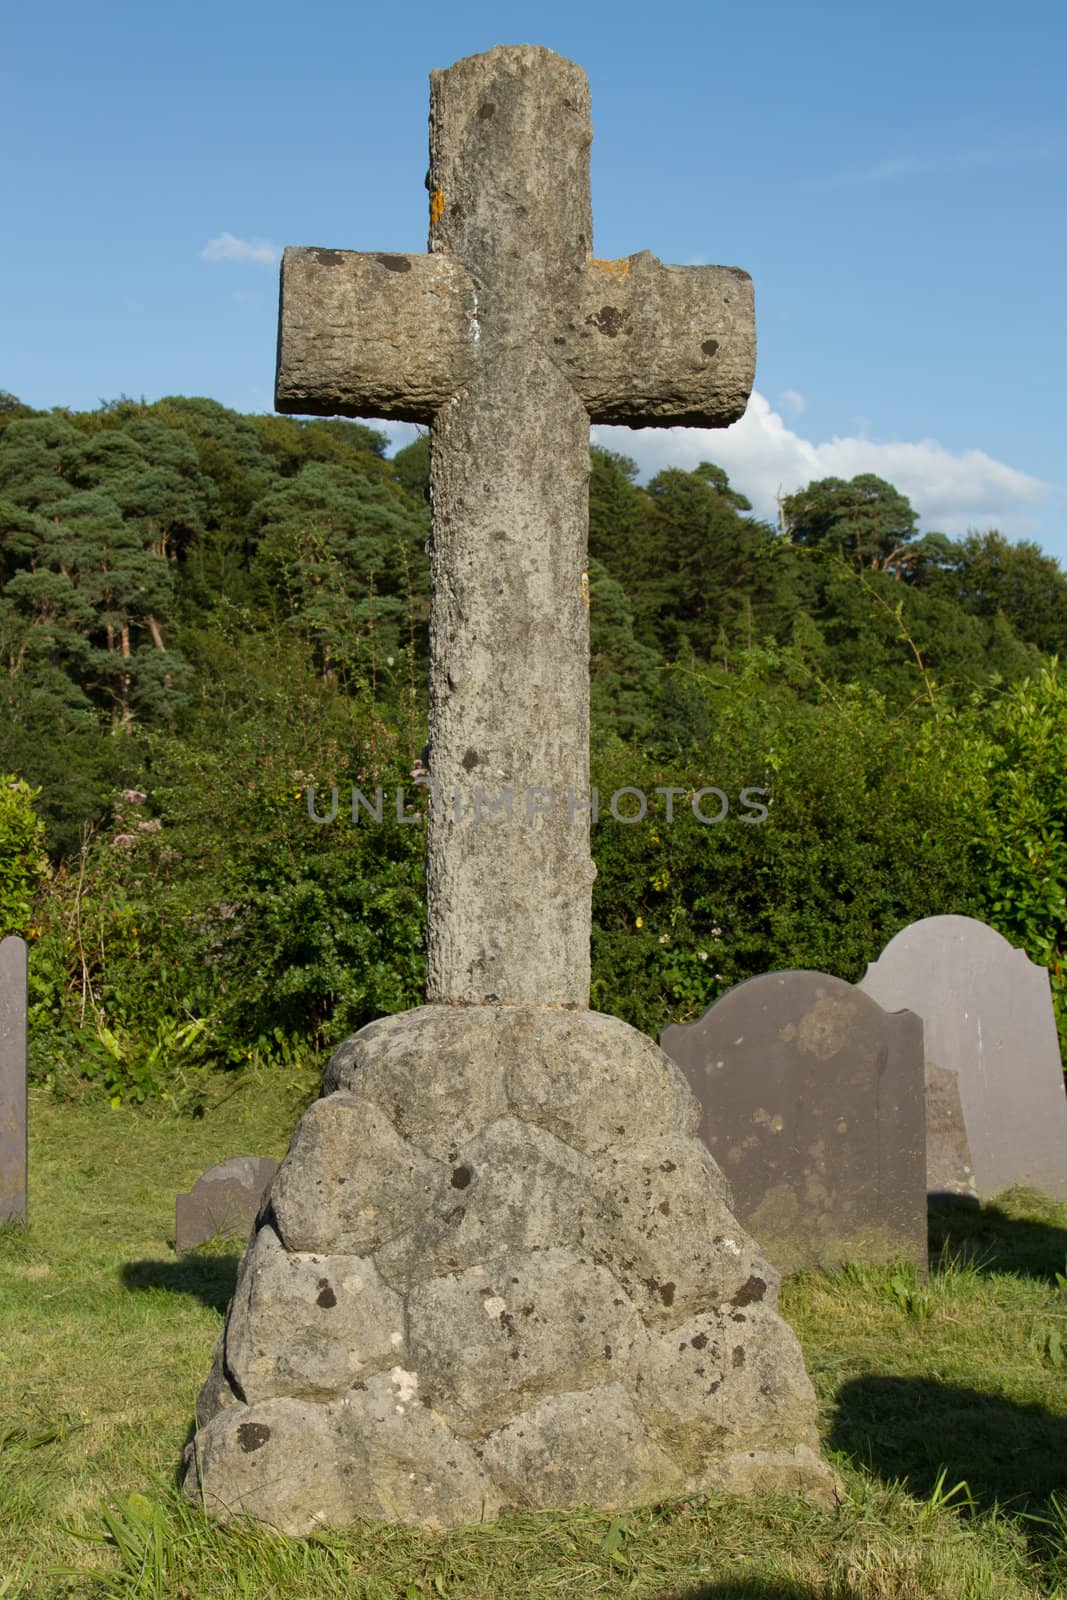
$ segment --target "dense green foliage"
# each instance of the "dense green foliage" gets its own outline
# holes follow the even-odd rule
[[[970,853],[981,879],[983,912],[987,919],[1034,960],[1048,965],[1060,1032],[1061,1050],[1067,1059],[1067,678],[1057,663],[1033,680],[1025,680],[985,715],[991,738],[987,783],[989,797]]]
[[[0,396],[0,770],[19,775],[18,820],[0,808],[0,912],[36,940],[31,964],[35,1072],[56,1081],[89,1076],[116,1099],[161,1093],[177,1070],[320,1046],[376,1015],[418,1002],[424,974],[421,791],[410,777],[424,750],[428,596],[428,444],[423,437],[387,461],[384,436],[357,423],[240,416],[208,400],[116,401],[93,413],[38,413]],[[1067,579],[1051,557],[990,532],[955,541],[920,529],[905,496],[875,477],[824,480],[783,501],[781,531],[759,521],[718,466],[664,470],[642,488],[628,459],[595,448],[590,491],[593,765],[603,804],[594,832],[594,1003],[654,1033],[669,1020],[691,1017],[733,982],[776,967],[810,966],[855,979],[897,929],[919,916],[952,910],[981,915],[1051,969],[1062,1027],[1066,1016],[1067,682],[1053,656],[1067,644]],[[627,786],[649,796],[648,816],[632,824],[612,816],[609,796]],[[715,786],[729,801],[721,822],[699,821],[691,797]],[[384,797],[381,823],[351,816],[351,787]],[[33,851],[41,828],[53,861],[47,880]],[[405,784],[409,811],[398,819],[393,796]]]
[[[45,847],[45,828],[33,808],[33,793],[25,781],[0,772],[0,939],[12,935],[26,937],[30,932],[34,901],[49,875],[49,865]]]

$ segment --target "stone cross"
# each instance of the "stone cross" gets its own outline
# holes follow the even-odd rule
[[[442,1002],[587,1006],[593,866],[589,848],[587,499],[590,421],[638,426],[725,426],[743,415],[755,368],[752,280],[739,268],[664,266],[648,251],[610,262],[592,259],[589,88],[581,68],[541,47],[499,47],[431,74],[429,254],[420,255],[289,248],[283,260],[276,404],[282,412],[381,417],[431,424],[430,769],[440,801],[427,817],[428,1000]]]
[[[0,940],[0,1223],[27,1221],[27,946],[21,938],[13,936]]]

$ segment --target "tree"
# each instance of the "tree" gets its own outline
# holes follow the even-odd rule
[[[892,705],[899,707],[912,702],[959,698],[960,693],[999,678],[1012,682],[1037,669],[1041,661],[1034,649],[1017,638],[1004,617],[978,618],[935,592],[905,584],[884,571],[856,572],[840,561],[823,570],[819,604],[815,616],[823,646],[818,667],[824,677],[844,683],[861,682],[876,689]]]
[[[168,426],[157,417],[148,415],[133,417],[123,429],[97,436],[87,445],[73,472],[80,486],[104,488],[121,510],[125,520],[139,522],[149,548],[159,555],[178,556],[203,536],[204,526],[216,517],[219,496],[212,481],[202,473],[197,453],[190,438],[179,428]]]
[[[0,390],[0,432],[14,421],[35,415],[33,409],[19,401],[16,397],[6,390]]]
[[[68,420],[57,416],[20,419],[10,423],[0,435],[0,495],[27,510],[47,509],[54,501],[71,492],[75,485],[74,469],[84,447],[84,438]]]
[[[632,601],[636,601],[638,589],[646,585],[652,566],[647,548],[651,510],[647,492],[636,485],[637,464],[626,456],[594,446],[591,450],[591,473],[589,489],[589,553],[591,558],[601,561],[608,573],[620,583]]]
[[[421,434],[407,446],[397,452],[393,458],[393,466],[396,479],[421,507],[429,498],[429,434]]]
[[[614,729],[623,739],[641,739],[647,731],[658,688],[658,674],[663,662],[656,651],[639,641],[635,635],[633,607],[623,587],[612,577],[602,562],[591,556],[589,568],[590,598],[590,685],[592,718],[602,727]]]
[[[781,501],[782,533],[798,545],[823,551],[843,559],[858,570],[901,570],[909,558],[909,547],[916,536],[917,515],[904,495],[887,482],[872,474],[862,474],[846,482],[834,476],[819,480]]]
[[[984,533],[971,532],[962,541],[950,541],[942,559],[927,581],[932,591],[955,602],[975,615],[991,620],[999,613],[1006,617],[1018,637],[1048,653],[1067,654],[1067,576],[1054,557],[1044,554],[1036,543],[1028,541],[1010,542],[997,530]]]
[[[389,441],[384,433],[359,422],[341,418],[309,420],[266,414],[251,419],[264,449],[273,457],[284,477],[294,477],[308,462],[317,461],[326,464],[356,466],[368,476],[389,477],[390,471],[383,455]]]
[[[758,642],[764,633],[773,632],[780,621],[782,564],[773,562],[772,531],[744,514],[751,509],[748,499],[730,487],[725,471],[707,461],[688,472],[669,467],[650,480],[647,492],[652,511],[648,552],[655,570],[635,597],[640,606],[642,595],[655,606],[657,639],[669,657],[688,649],[704,660],[723,647],[743,648]]]
[[[423,551],[426,534],[425,515],[412,509],[405,491],[389,480],[371,480],[352,468],[310,463],[264,498],[257,509],[259,540],[253,571],[261,599],[310,639],[325,677],[355,684],[386,676],[409,651],[414,636],[418,653],[422,655],[428,612],[428,571]]]
[[[140,711],[168,716],[184,701],[181,686],[188,671],[178,656],[165,648],[161,629],[169,622],[174,606],[173,576],[166,558],[152,548],[151,537],[137,519],[125,520],[116,501],[99,489],[80,492],[54,503],[50,538],[41,553],[41,565],[72,583],[82,603],[89,608],[83,687],[107,706],[113,726],[127,732]]]
[[[252,418],[242,416],[209,399],[168,397],[153,405],[150,415],[185,432],[195,448],[202,473],[213,482],[217,499],[217,514],[211,524],[211,536],[201,554],[201,563],[216,583],[221,578],[220,567],[230,576],[246,570],[254,551],[254,506],[270,489],[279,473],[275,459],[265,450]]]

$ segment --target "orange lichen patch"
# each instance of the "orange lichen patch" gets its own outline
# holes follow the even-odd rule
[[[580,591],[582,600],[587,610],[590,605],[590,600],[589,577],[588,571],[583,571],[580,580]]]
[[[444,211],[445,199],[443,191],[436,189],[431,193],[430,211],[431,225],[436,225]]]
[[[604,259],[590,258],[588,265],[608,272],[616,276],[627,276],[630,271],[630,257],[614,259]]]

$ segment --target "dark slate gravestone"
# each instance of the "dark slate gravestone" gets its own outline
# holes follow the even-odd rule
[[[175,1250],[180,1254],[220,1234],[249,1234],[265,1195],[280,1164],[272,1159],[245,1155],[231,1158],[208,1169],[197,1181],[190,1192],[176,1196]]]
[[[1032,1186],[1058,1199],[1067,1199],[1067,1102],[1047,971],[986,924],[956,914],[923,919],[898,933],[866,973],[858,987],[885,1007],[908,1007],[923,1019],[928,1097],[955,1077],[976,1194],[984,1201],[1014,1185]],[[928,1141],[929,1182],[932,1192],[959,1192],[959,1133],[952,1144],[935,1134],[935,1119],[931,1114]]]
[[[812,971],[786,971],[759,976],[734,987],[693,1024],[665,1028],[659,1043],[681,1068],[702,1107],[700,1135],[732,1185],[735,1214],[781,1271],[853,1261],[882,1264],[907,1258],[925,1273],[927,1260],[922,1030],[918,1017],[906,1011],[891,1015],[844,980]]]
[[[20,937],[8,937],[0,941],[0,1223],[27,1221],[27,946]]]

